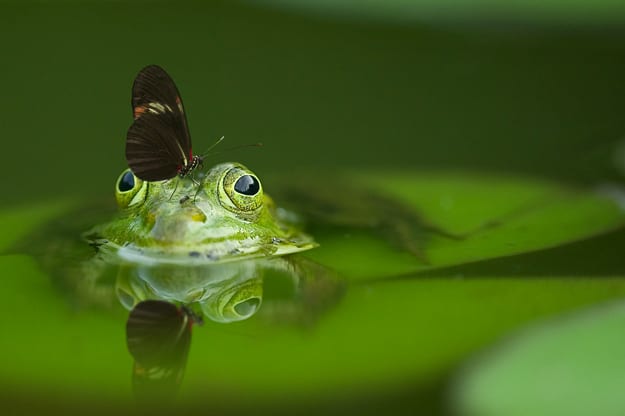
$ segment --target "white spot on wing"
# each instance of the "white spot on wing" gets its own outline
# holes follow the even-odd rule
[[[147,109],[150,113],[157,114],[161,114],[167,112],[165,111],[172,112],[173,112],[170,106],[165,104],[166,105],[156,102],[151,102],[147,104]]]

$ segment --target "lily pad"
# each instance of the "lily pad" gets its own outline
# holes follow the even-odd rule
[[[550,320],[522,331],[499,347],[491,349],[459,376],[454,397],[454,401],[461,415],[532,415],[567,416],[597,414],[606,415],[625,415],[625,395],[622,390],[625,383],[625,363],[623,352],[625,344],[625,303],[621,301],[571,314],[564,318]]]
[[[423,221],[462,238],[457,239],[435,234],[422,242],[425,260],[397,249],[371,232],[356,230],[337,232],[332,230],[315,236],[321,247],[307,254],[320,263],[330,266],[351,279],[368,279],[400,275],[549,248],[575,241],[613,230],[623,225],[625,214],[618,204],[603,195],[550,182],[523,178],[503,177],[465,173],[398,173],[354,175],[351,181],[404,204],[421,215]]]

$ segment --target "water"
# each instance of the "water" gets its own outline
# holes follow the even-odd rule
[[[80,287],[99,297],[77,296],[75,279],[58,279],[53,271],[81,264],[92,252],[75,236],[108,218],[114,209],[113,183],[125,166],[124,137],[131,120],[130,87],[137,70],[155,62],[170,71],[183,96],[196,152],[200,152],[225,134],[221,148],[263,141],[264,147],[228,151],[208,158],[207,165],[228,160],[243,162],[258,174],[268,192],[298,171],[313,180],[336,171],[367,170],[374,177],[394,176],[395,190],[402,190],[397,177],[418,170],[453,172],[486,171],[485,188],[461,188],[481,201],[508,193],[505,189],[491,196],[492,177],[539,177],[575,186],[622,181],[618,156],[625,128],[622,110],[625,33],[620,27],[517,25],[509,31],[498,25],[466,25],[345,19],[222,2],[171,6],[164,4],[60,4],[2,5],[0,16],[3,87],[1,126],[4,149],[0,154],[5,179],[0,206],[4,235],[0,241],[11,254],[1,257],[4,334],[1,402],[33,413],[45,407],[64,412],[91,411],[129,413],[136,411],[132,394],[133,358],[126,347],[125,325],[129,313],[118,300],[117,270],[109,270],[102,287]],[[425,409],[434,413],[446,410],[446,387],[465,358],[517,327],[547,316],[623,295],[621,248],[625,237],[611,213],[599,210],[601,222],[588,213],[580,223],[610,222],[604,228],[580,231],[578,239],[612,230],[608,235],[558,248],[576,238],[572,234],[540,252],[423,272],[428,258],[416,258],[371,231],[317,228],[323,246],[311,258],[341,275],[290,303],[283,301],[299,292],[283,272],[263,281],[263,300],[256,314],[243,321],[226,324],[206,319],[204,327],[194,326],[177,408],[242,412],[313,407],[314,411]],[[443,223],[452,207],[478,207],[455,217],[469,222],[470,212],[483,212],[489,204],[444,197],[454,187],[425,175],[406,181],[419,184],[418,212],[427,220]],[[70,198],[93,201],[104,213],[64,207],[52,216],[50,206]],[[418,243],[430,253],[460,252],[448,241],[429,236]],[[51,267],[45,265],[45,254],[67,252]],[[491,207],[486,219],[505,214],[510,207]],[[525,187],[519,186],[508,197],[522,199]],[[524,252],[504,250],[502,256]]]

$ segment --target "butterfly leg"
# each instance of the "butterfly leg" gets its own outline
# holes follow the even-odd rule
[[[176,179],[178,178],[175,178],[176,180],[175,186],[173,191],[169,198],[170,201],[172,199],[174,195],[177,190],[179,182],[180,181]]]
[[[197,185],[197,189],[194,196],[194,204],[198,194],[202,191],[202,187],[204,182],[204,177],[198,182],[193,176],[192,178],[193,182]]]

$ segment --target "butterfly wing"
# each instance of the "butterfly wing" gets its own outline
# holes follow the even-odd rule
[[[177,133],[172,125],[175,121],[173,115],[165,113],[160,114],[146,113],[137,118],[130,127],[127,133],[126,144],[126,156],[129,167],[136,176],[147,181],[156,181],[168,179],[175,177],[181,167],[186,165],[188,161],[185,151],[178,140]]]
[[[126,146],[126,156],[128,164],[135,175],[144,180],[153,181],[168,179],[174,177],[180,168],[188,164],[192,156],[191,141],[182,100],[174,82],[171,78],[160,66],[151,65],[142,69],[135,79],[132,90],[132,104],[135,121],[128,131]]]

